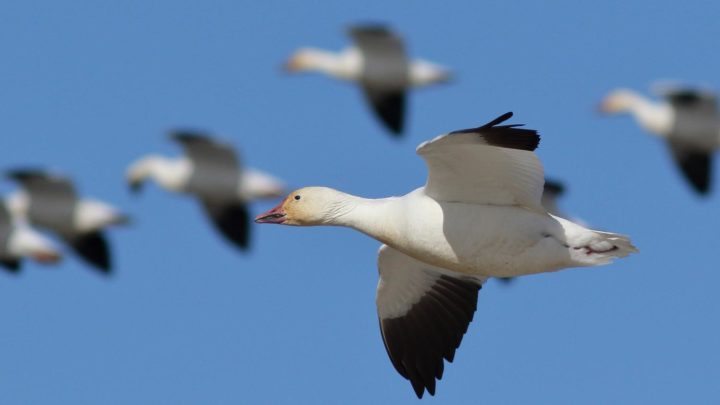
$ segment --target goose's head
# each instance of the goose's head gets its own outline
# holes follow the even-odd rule
[[[133,163],[128,169],[126,173],[126,180],[129,187],[132,192],[137,193],[141,191],[144,181],[151,176],[157,159],[152,156],[147,156]]]
[[[284,64],[284,69],[288,72],[299,72],[316,70],[318,66],[318,61],[323,55],[317,50],[309,48],[301,48],[292,54]]]
[[[359,52],[354,48],[349,48],[339,53],[313,48],[304,48],[295,52],[287,61],[284,66],[285,70],[289,72],[320,72],[344,80],[358,80],[361,70],[361,57]]]
[[[293,191],[276,207],[254,218],[256,223],[267,223],[300,226],[311,226],[327,224],[334,218],[342,213],[343,202],[345,201],[344,194],[332,189],[324,187],[307,187]]]
[[[631,112],[633,108],[637,103],[639,97],[637,93],[627,89],[617,89],[609,93],[600,104],[598,109],[601,113],[610,114],[615,114]]]

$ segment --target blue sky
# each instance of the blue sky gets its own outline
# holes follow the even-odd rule
[[[538,152],[549,176],[565,181],[569,192],[560,206],[598,228],[629,234],[642,253],[608,266],[526,277],[507,287],[491,281],[481,291],[476,317],[434,397],[425,397],[424,403],[708,403],[720,397],[720,342],[717,250],[720,194],[696,198],[671,164],[664,144],[642,132],[629,118],[597,116],[594,105],[612,88],[622,86],[644,91],[657,79],[677,79],[720,87],[719,6],[716,2],[573,2],[459,1],[448,4],[369,0],[361,2],[138,1],[8,2],[0,3],[0,120],[3,128],[1,169],[37,164],[73,175],[83,193],[112,202],[135,217],[134,226],[110,232],[117,270],[111,278],[99,277],[70,255],[57,269],[30,264],[18,278],[0,272],[0,401],[4,404],[61,404],[418,403],[409,384],[393,370],[380,340],[374,304],[377,242],[347,229],[255,226],[252,253],[241,255],[216,235],[194,201],[150,187],[140,197],[131,196],[122,180],[125,168],[134,159],[149,152],[177,154],[164,132],[175,125],[207,128],[241,148],[244,162],[285,179],[292,186],[325,185],[370,198],[403,194],[425,183],[425,167],[413,150],[420,142],[444,132],[483,123],[504,112],[515,111],[514,121],[539,129],[543,138]],[[458,79],[451,85],[419,90],[411,96],[406,138],[392,140],[369,113],[357,88],[319,76],[286,77],[279,66],[295,48],[310,45],[338,50],[347,44],[344,26],[359,21],[386,21],[406,37],[412,54],[453,67]],[[252,206],[254,214],[273,206],[270,202]]]

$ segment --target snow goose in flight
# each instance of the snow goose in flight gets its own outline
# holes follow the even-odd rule
[[[432,396],[443,371],[443,358],[451,362],[475,311],[478,292],[488,277],[511,277],[559,270],[564,268],[602,265],[637,251],[628,238],[622,235],[591,230],[546,212],[541,203],[543,188],[543,167],[533,151],[540,141],[537,131],[499,124],[513,116],[508,113],[480,127],[452,132],[421,144],[416,151],[426,162],[429,172],[426,185],[400,197],[366,199],[323,187],[307,187],[293,192],[278,206],[256,218],[256,222],[303,226],[327,225],[353,228],[382,242],[378,259],[380,277],[376,300],[382,335],[390,359],[397,371],[411,383],[419,398],[427,390]]]
[[[704,196],[710,191],[712,164],[712,154],[720,145],[720,115],[718,111],[716,94],[703,90],[688,87],[664,86],[657,89],[664,100],[659,102],[648,99],[631,90],[619,89],[612,92],[603,100],[600,107],[601,111],[609,114],[630,113],[644,129],[666,140],[677,166],[695,191]]]
[[[0,265],[10,272],[15,273],[19,272],[22,260],[27,257],[31,258],[40,263],[55,263],[60,260],[61,255],[52,242],[28,226],[24,221],[17,219],[13,219],[4,201],[0,201]]]
[[[214,139],[208,135],[193,131],[175,131],[170,134],[170,138],[181,145],[187,155],[179,158],[170,158],[154,155],[144,157],[133,163],[127,171],[127,179],[132,190],[138,191],[145,180],[149,178],[154,180],[163,188],[170,191],[192,194],[198,198],[217,229],[232,243],[244,250],[249,247],[251,218],[248,214],[247,203],[257,199],[279,197],[285,193],[282,181],[260,171],[242,167],[236,151],[231,145]]]
[[[91,199],[82,199],[77,195],[73,182],[68,178],[38,170],[12,170],[7,175],[21,185],[21,189],[9,196],[7,200],[8,208],[14,217],[26,220],[31,224],[51,231],[56,234],[71,247],[84,260],[102,273],[109,274],[111,270],[111,257],[110,250],[102,230],[109,226],[128,223],[129,218],[113,207],[103,202]]]
[[[412,87],[420,87],[449,80],[450,74],[446,68],[424,60],[411,60],[407,57],[402,39],[386,27],[374,25],[353,26],[348,31],[356,45],[339,52],[334,52],[311,48],[303,48],[294,53],[286,64],[286,69],[291,72],[302,71],[317,71],[340,79],[357,82],[361,85],[366,98],[377,115],[381,119],[394,135],[399,135],[403,132],[406,91]]]

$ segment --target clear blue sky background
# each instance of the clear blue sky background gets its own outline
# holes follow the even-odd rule
[[[720,399],[718,241],[720,192],[704,200],[693,195],[672,166],[664,144],[643,133],[629,118],[604,118],[595,114],[595,105],[607,91],[619,85],[645,91],[655,79],[671,78],[720,86],[718,2],[608,1],[521,2],[507,1],[409,2],[143,1],[6,2],[0,3],[0,122],[3,127],[1,169],[37,164],[73,175],[83,193],[112,202],[137,218],[133,227],[111,231],[117,273],[109,279],[97,275],[70,255],[58,269],[29,265],[18,278],[0,272],[0,402],[4,404],[63,404],[418,403],[409,384],[393,370],[380,340],[374,304],[377,242],[347,229],[255,226],[253,252],[241,255],[217,236],[193,201],[150,186],[140,198],[129,195],[122,178],[127,164],[145,153],[178,154],[163,132],[177,125],[208,128],[240,147],[246,163],[283,177],[291,186],[327,185],[370,198],[402,194],[425,183],[425,167],[413,150],[419,142],[444,132],[480,124],[512,109],[515,121],[540,130],[543,138],[539,151],[548,175],[564,180],[569,188],[561,207],[598,228],[630,234],[642,253],[608,266],[526,277],[507,288],[491,280],[481,291],[476,317],[434,397],[424,403],[711,403]],[[357,21],[385,21],[407,37],[411,54],[451,66],[457,73],[456,83],[413,93],[405,139],[392,141],[369,113],[357,88],[319,76],[287,77],[280,70],[281,63],[296,47],[311,45],[339,50],[348,43],[343,27]],[[270,202],[252,206],[255,215],[272,206]]]

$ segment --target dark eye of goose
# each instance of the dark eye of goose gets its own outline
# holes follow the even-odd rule
[[[301,196],[299,195],[295,195],[294,198],[296,200],[300,200],[301,198]]]

